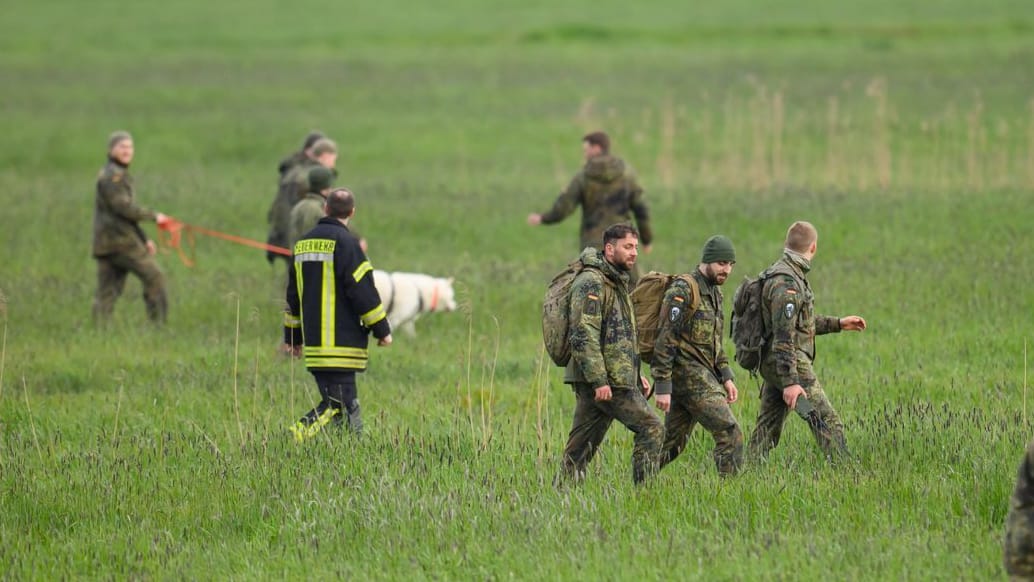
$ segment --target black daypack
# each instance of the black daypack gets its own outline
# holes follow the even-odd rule
[[[798,276],[787,269],[774,266],[763,271],[755,278],[746,276],[737,288],[733,297],[733,307],[731,321],[731,337],[735,346],[734,358],[737,364],[754,375],[758,373],[761,365],[763,348],[770,339],[770,331],[766,329],[764,321],[763,291],[766,280],[775,274],[786,274],[798,280]]]

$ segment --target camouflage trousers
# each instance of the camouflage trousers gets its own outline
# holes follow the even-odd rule
[[[97,257],[98,271],[98,285],[93,305],[93,317],[96,322],[103,323],[111,318],[116,300],[122,295],[128,274],[132,273],[142,281],[143,295],[149,319],[157,323],[164,323],[167,317],[168,305],[164,276],[153,256],[148,253],[145,247],[141,246],[130,251]]]
[[[1003,562],[1006,571],[1013,580],[1034,580],[1034,442],[1030,442],[1019,470],[1015,487],[1010,500],[1010,506],[1006,521]]]
[[[632,458],[633,481],[638,484],[657,471],[664,431],[661,420],[652,411],[640,390],[616,388],[612,389],[612,400],[596,402],[594,388],[587,383],[573,383],[572,388],[576,396],[576,404],[572,426],[562,460],[562,474],[566,478],[578,481],[584,478],[586,467],[598,450],[613,420],[617,420],[635,434]]]
[[[814,373],[811,362],[798,356],[798,375],[802,387],[808,396],[818,418],[802,417],[807,423],[822,452],[829,460],[848,453],[842,422],[826,395]],[[755,428],[751,436],[749,446],[749,454],[752,459],[766,458],[771,449],[778,445],[784,424],[790,410],[783,400],[783,388],[776,385],[774,370],[762,366],[762,375],[765,380],[761,388],[761,404]]]
[[[712,455],[719,475],[724,476],[735,475],[742,466],[744,442],[743,434],[727,400],[726,390],[710,370],[694,366],[674,374],[672,380],[673,386],[671,406],[665,420],[666,436],[660,459],[661,468],[674,461],[685,448],[689,438],[698,423],[711,433],[715,443]]]

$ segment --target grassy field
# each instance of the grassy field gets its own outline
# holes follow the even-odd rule
[[[1028,351],[1034,350],[1033,236],[1034,145],[1034,18],[1024,1],[726,2],[694,7],[682,2],[377,2],[30,2],[15,0],[0,21],[0,197],[0,326],[0,578],[268,579],[341,575],[355,579],[990,579],[1002,576],[1000,538],[1017,464],[1034,425],[1026,396]],[[792,420],[770,462],[720,482],[710,462],[711,437],[698,431],[686,453],[645,488],[630,485],[631,434],[615,426],[583,486],[559,491],[552,485],[574,404],[559,370],[543,362],[538,318],[545,282],[577,252],[576,218],[551,229],[526,226],[526,213],[545,210],[579,165],[579,136],[596,127],[611,131],[617,153],[637,167],[653,208],[657,242],[641,262],[646,269],[689,270],[705,238],[720,231],[735,240],[740,260],[731,280],[757,272],[778,256],[785,227],[796,218],[814,222],[822,237],[812,276],[820,313],[864,315],[870,330],[819,339],[818,371],[845,423],[855,462],[836,468],[824,464],[803,423]],[[199,238],[196,266],[188,269],[172,253],[160,257],[171,287],[171,322],[161,331],[146,325],[138,282],[130,282],[110,331],[89,324],[96,268],[89,254],[94,180],[110,130],[128,128],[136,137],[139,201],[188,222],[262,240],[278,162],[314,127],[341,143],[340,181],[359,193],[358,219],[376,267],[456,277],[462,311],[419,321],[419,336],[375,353],[360,388],[369,434],[361,443],[339,434],[297,447],[285,427],[310,406],[316,389],[303,366],[276,356],[282,284],[259,251]],[[735,413],[749,435],[758,409],[756,383],[741,372]]]

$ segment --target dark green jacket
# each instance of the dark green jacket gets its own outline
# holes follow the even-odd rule
[[[319,163],[307,157],[303,161],[288,171],[280,181],[277,195],[272,204],[267,217],[271,228],[267,240],[268,244],[283,247],[289,247],[290,215],[293,207],[309,189],[308,176],[309,171]]]
[[[795,384],[800,384],[798,373],[798,360],[803,358],[810,364],[815,359],[815,336],[841,331],[839,318],[815,314],[814,296],[807,278],[811,263],[793,251],[785,251],[783,257],[769,268],[776,273],[766,279],[762,297],[764,324],[771,337],[763,352],[762,370],[774,370],[774,377],[765,379],[777,383],[779,389]]]
[[[554,203],[552,209],[542,215],[542,224],[550,224],[560,222],[568,216],[580,205],[582,209],[581,236],[581,248],[602,246],[603,232],[610,226],[617,223],[630,223],[634,215],[642,245],[650,245],[653,237],[649,216],[649,211],[642,188],[638,185],[634,172],[619,158],[607,154],[590,158]]]
[[[1034,576],[1034,442],[1030,442],[1019,469],[1015,486],[1009,504],[1009,509],[1006,519],[1006,527],[1004,545],[1004,565],[1007,573],[1020,579],[1029,579]]]
[[[711,284],[697,268],[691,274],[697,284],[700,294],[700,302],[696,311],[690,312],[688,306],[693,298],[688,284],[683,279],[676,279],[666,292],[661,309],[662,317],[657,335],[651,372],[656,384],[656,393],[661,394],[671,394],[671,379],[674,370],[683,370],[693,367],[707,369],[723,382],[734,378],[722,341],[723,325],[723,296],[719,287]]]
[[[153,221],[157,217],[155,212],[136,204],[132,177],[128,174],[128,167],[110,159],[100,171],[96,185],[96,193],[93,238],[93,255],[97,257],[133,251],[146,245],[148,239],[137,223],[143,220]]]
[[[572,284],[569,323],[569,335],[572,357],[565,371],[565,383],[588,383],[594,388],[609,384],[612,388],[635,388],[639,386],[639,360],[634,313],[627,289],[627,276],[605,260],[601,252],[593,248],[585,248],[580,257],[586,268],[578,274]]]
[[[300,150],[284,158],[278,165],[278,171],[280,179],[281,180],[293,169],[297,166],[303,164],[309,157],[304,151]]]
[[[316,226],[320,219],[324,217],[324,212],[323,208],[326,201],[325,197],[319,193],[310,192],[292,208],[290,214],[288,240],[290,248],[307,232]],[[358,236],[350,230],[354,236]]]

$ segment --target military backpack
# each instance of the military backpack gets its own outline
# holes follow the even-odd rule
[[[544,343],[546,351],[557,366],[566,366],[571,356],[570,346],[568,341],[571,288],[576,277],[585,267],[580,258],[572,262],[563,270],[554,276],[547,288],[543,304],[542,330]]]
[[[638,350],[642,360],[652,365],[655,344],[660,325],[664,298],[668,289],[677,278],[686,282],[690,290],[689,302],[686,308],[689,314],[695,313],[700,304],[701,298],[699,288],[692,275],[671,275],[656,271],[651,271],[639,280],[631,294],[638,336]]]
[[[733,306],[730,324],[731,330],[730,334],[735,346],[734,359],[740,366],[754,375],[759,372],[762,360],[762,352],[769,339],[770,332],[766,329],[763,311],[764,307],[763,291],[766,280],[775,274],[786,274],[797,280],[797,276],[788,270],[776,266],[761,272],[756,278],[746,276],[737,288],[733,297]]]

